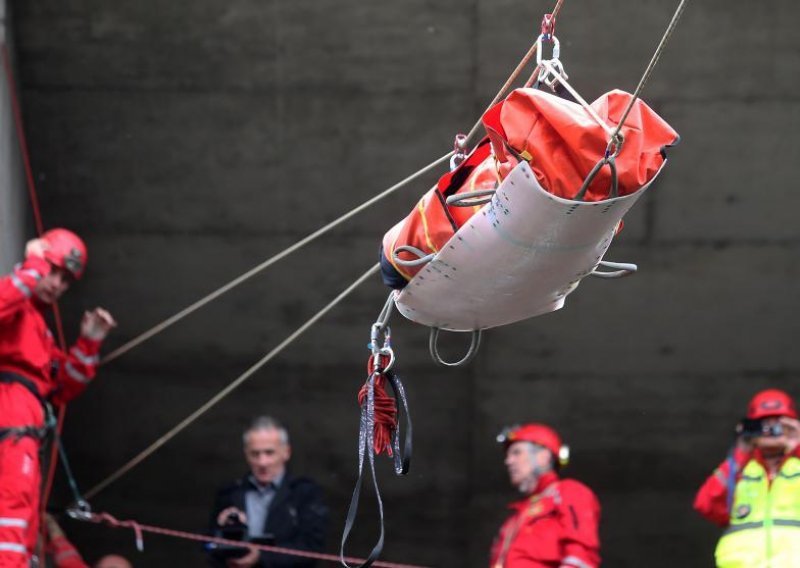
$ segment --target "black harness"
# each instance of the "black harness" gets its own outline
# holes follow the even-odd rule
[[[40,394],[35,385],[30,379],[17,374],[5,371],[0,371],[0,383],[11,384],[19,384],[26,388],[41,404],[44,412],[44,424],[40,426],[29,425],[6,427],[0,428],[0,443],[8,438],[14,438],[16,443],[25,436],[31,437],[40,442],[44,441],[50,434],[56,424],[56,420],[50,402]]]

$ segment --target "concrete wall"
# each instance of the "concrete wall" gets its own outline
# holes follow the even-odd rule
[[[439,370],[426,358],[426,329],[396,319],[394,328],[399,370],[406,379],[415,420],[415,461],[409,478],[393,479],[386,462],[380,467],[388,517],[386,559],[439,566],[484,566],[491,540],[512,498],[494,436],[503,425],[532,420],[553,423],[574,449],[570,474],[593,486],[603,503],[603,554],[606,566],[709,567],[718,531],[691,512],[692,494],[726,453],[732,428],[753,391],[772,384],[798,394],[798,230],[795,173],[800,117],[797,77],[800,4],[779,0],[760,10],[744,0],[692,2],[643,95],[683,136],[660,182],[631,213],[608,258],[640,263],[640,275],[618,282],[585,282],[561,312],[489,332],[478,361],[464,370]],[[82,308],[98,304],[110,307],[122,324],[108,348],[120,344],[450,149],[454,133],[466,131],[530,45],[549,0],[340,2],[334,7],[310,1],[118,2],[18,2],[16,19],[26,117],[46,218],[84,233],[90,248],[90,270],[64,307],[67,324],[75,328]],[[406,212],[435,175],[395,196],[102,370],[102,378],[71,407],[65,439],[84,487],[100,480],[216,393],[373,263],[382,233]],[[335,551],[356,469],[357,391],[362,381],[368,330],[387,293],[375,278],[247,384],[97,499],[94,506],[124,517],[185,529],[202,527],[215,487],[242,471],[238,432],[251,415],[270,411],[288,422],[295,442],[294,466],[324,484],[334,512],[329,550]],[[602,3],[567,1],[558,24],[563,60],[576,87],[590,100],[612,87],[633,90],[678,2],[610,0]],[[197,545],[152,536],[140,566],[200,565]],[[110,548],[132,551],[132,536],[107,529],[69,524],[66,528],[90,558]],[[352,553],[366,553],[374,535],[375,515],[367,499]],[[55,501],[67,501],[63,485]]]
[[[24,189],[19,146],[14,126],[9,86],[5,73],[0,73],[0,273],[7,273],[20,258],[25,236],[25,230],[28,210]],[[0,46],[6,45],[13,54],[13,37],[6,1],[0,1]]]

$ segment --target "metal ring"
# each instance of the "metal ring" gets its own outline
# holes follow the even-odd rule
[[[477,353],[481,343],[482,331],[481,329],[471,331],[471,341],[469,349],[465,356],[457,362],[447,362],[442,359],[438,351],[438,338],[440,329],[432,326],[429,338],[429,351],[435,363],[441,366],[450,367],[455,367],[463,365],[471,361]]]

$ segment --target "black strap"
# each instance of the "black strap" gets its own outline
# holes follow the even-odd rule
[[[0,371],[0,383],[13,384],[19,384],[23,386],[41,403],[43,407],[46,406],[48,402],[46,398],[42,396],[32,380],[15,373],[7,371]]]
[[[385,533],[383,504],[375,472],[374,432],[375,428],[374,405],[374,391],[375,381],[380,373],[380,369],[369,376],[367,382],[367,396],[361,407],[359,438],[359,475],[349,505],[340,548],[340,562],[345,568],[368,568],[377,560],[383,550]],[[378,506],[380,531],[378,540],[364,562],[356,567],[352,567],[345,561],[345,546],[355,522],[364,475],[364,467],[365,456],[368,460]],[[399,415],[404,411],[407,432],[404,441],[404,451],[400,453],[400,427],[399,423],[392,437],[395,473],[404,476],[409,470],[412,451],[412,427],[405,390],[399,378],[391,372],[384,373],[396,396],[396,405]]]
[[[390,371],[384,374],[392,388],[394,394],[398,417],[398,425],[393,434],[392,444],[394,457],[395,473],[398,475],[406,475],[410,468],[412,454],[413,450],[412,435],[412,425],[406,393],[400,378]],[[402,454],[400,451],[400,441],[401,435],[400,420],[400,416],[404,417],[405,425],[405,434]]]
[[[43,426],[28,425],[11,427],[0,428],[0,442],[13,436],[18,442],[22,437],[29,436],[41,441],[46,439],[54,425],[52,409],[47,400],[40,394],[33,381],[23,376],[7,371],[0,371],[0,383],[9,384],[19,384],[26,388],[41,404],[44,412],[44,422]]]
[[[46,439],[49,433],[49,429],[47,426],[41,427],[29,426],[0,428],[0,442],[13,437],[17,441],[24,437],[28,436],[34,438],[39,441]]]

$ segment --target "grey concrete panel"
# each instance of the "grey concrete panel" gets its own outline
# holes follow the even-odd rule
[[[660,370],[692,372],[722,372],[735,368],[771,371],[797,369],[800,365],[792,348],[792,338],[798,331],[792,316],[798,296],[778,282],[790,282],[795,276],[796,247],[693,247],[687,246],[632,250],[612,247],[609,257],[640,263],[640,274],[618,281],[584,280],[578,289],[569,296],[564,310],[489,332],[490,342],[485,354],[518,375],[527,374],[533,378],[542,373],[595,374],[606,368],[628,373],[643,372],[656,362]],[[533,354],[537,362],[528,372],[528,359],[518,357],[523,353]],[[726,306],[722,312],[713,308],[720,305]]]
[[[673,153],[676,159],[669,166],[662,194],[655,212],[654,239],[668,241],[712,241],[757,243],[772,242],[798,243],[800,229],[795,220],[794,201],[797,173],[795,169],[796,159],[800,152],[800,143],[795,133],[800,127],[800,103],[772,101],[757,104],[733,101],[710,105],[666,104],[662,110],[684,139]]]
[[[64,13],[22,6],[21,31],[29,40],[27,81],[41,86],[67,88],[77,84],[85,88],[209,90],[225,89],[261,91],[277,88],[320,89],[355,92],[436,90],[440,92],[469,86],[469,60],[462,55],[473,17],[469,11],[454,10],[452,6],[420,1],[380,5],[342,4],[333,9],[310,2],[252,2],[222,3],[205,2],[193,5],[190,11],[175,3],[165,10],[160,3],[144,2],[118,7],[96,1]],[[69,47],[54,52],[52,46]]]
[[[32,236],[27,232],[29,206],[28,206],[20,147],[15,124],[12,102],[12,87],[4,72],[0,78],[0,273],[5,273],[11,270],[21,252],[27,237]],[[3,0],[0,4],[0,44],[7,50],[12,66],[15,54],[7,4]]]
[[[796,84],[789,71],[797,67],[798,57],[793,38],[796,6],[789,0],[771,3],[767,9],[753,10],[751,3],[714,1],[688,4],[684,14],[644,92],[644,100],[686,99],[709,102],[734,99],[752,100],[756,98],[796,99]],[[573,84],[589,102],[610,89],[620,88],[633,93],[680,2],[614,0],[608,3],[565,2],[555,31],[561,42],[561,58]],[[487,103],[538,35],[543,14],[552,10],[555,2],[518,3],[507,2],[480,2],[477,35],[479,39],[477,94]]]
[[[70,163],[43,173],[40,188],[45,206],[56,191],[59,200],[72,199],[83,206],[66,208],[58,222],[94,231],[206,233],[221,234],[307,234],[403,179],[451,150],[454,133],[469,128],[466,99],[437,98],[427,95],[368,98],[298,96],[288,101],[252,95],[158,95],[150,93],[115,95],[82,92],[64,95],[29,93],[25,109],[34,129],[48,140],[34,138],[33,143],[52,145],[53,154],[70,157]],[[381,233],[405,215],[420,194],[447,168],[442,166],[386,203],[381,203],[378,224],[350,223],[351,230]],[[185,153],[168,150],[186,147]]]

